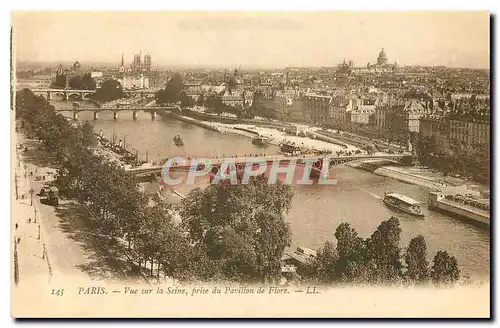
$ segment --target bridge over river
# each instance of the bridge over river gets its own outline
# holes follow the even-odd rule
[[[197,172],[205,169],[205,163],[212,174],[217,174],[222,164],[234,163],[238,170],[242,170],[248,163],[262,163],[266,162],[268,167],[273,163],[279,160],[279,165],[286,165],[292,163],[296,163],[304,167],[307,162],[313,162],[313,171],[321,171],[324,161],[329,161],[329,168],[340,165],[356,161],[373,160],[387,161],[405,165],[411,165],[412,161],[412,154],[377,154],[369,155],[365,154],[332,156],[314,156],[310,155],[298,156],[272,155],[253,157],[251,155],[242,157],[224,158],[225,157],[208,159],[202,158],[190,158],[172,163],[169,169],[170,172],[188,172],[192,166],[197,168]],[[144,166],[126,169],[127,172],[141,178],[158,177],[162,175],[165,165],[153,165],[145,167]]]
[[[73,113],[73,119],[76,120],[78,119],[78,113],[86,111],[89,112],[93,112],[93,119],[97,120],[100,112],[105,111],[109,111],[113,112],[113,118],[118,120],[119,112],[128,111],[132,112],[133,119],[137,119],[137,111],[146,111],[151,113],[152,120],[157,117],[157,113],[163,111],[167,111],[175,109],[180,110],[179,106],[169,106],[159,107],[157,106],[153,107],[133,105],[121,105],[123,106],[103,107],[82,107],[64,108],[56,109],[55,112],[68,112]]]
[[[67,89],[61,89],[43,88],[38,89],[32,89],[31,91],[36,95],[40,95],[48,100],[52,100],[54,96],[62,96],[64,100],[69,100],[71,96],[71,98],[82,100],[83,99],[88,99],[91,95],[95,94],[96,90],[89,90]],[[158,90],[150,89],[145,90],[123,90],[123,94],[126,96],[136,95],[140,95],[142,99],[148,98],[152,98]]]

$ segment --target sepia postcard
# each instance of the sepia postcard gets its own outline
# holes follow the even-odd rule
[[[20,11],[11,13],[11,315],[20,318],[490,318],[491,179],[490,14],[482,11],[302,12]]]

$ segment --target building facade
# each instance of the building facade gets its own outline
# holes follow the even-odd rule
[[[344,129],[347,127],[348,123],[347,118],[347,114],[352,108],[352,102],[346,96],[342,95],[338,95],[333,97],[330,105],[330,114],[332,123],[339,128]]]
[[[118,80],[122,86],[123,90],[134,89],[148,89],[149,87],[149,78],[141,74],[140,76],[125,76]]]
[[[429,113],[429,109],[423,106],[421,103],[414,100],[409,100],[411,101],[406,101],[404,105],[397,104],[391,109],[395,112],[391,115],[392,123],[390,127],[395,131],[401,133],[408,133],[412,132],[417,133],[420,131],[420,118],[425,115]]]
[[[454,119],[450,119],[440,116],[435,116],[427,115],[420,118],[420,134],[425,137],[430,137],[436,135],[445,137],[449,140],[456,141],[472,145],[485,144],[489,144],[490,140],[490,123],[487,121],[463,121]]]
[[[331,97],[329,96],[314,94],[305,94],[302,100],[304,111],[305,117],[310,121],[315,124],[326,124],[331,123],[330,108]]]

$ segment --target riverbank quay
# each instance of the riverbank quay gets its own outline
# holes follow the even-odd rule
[[[159,114],[168,117],[173,118],[177,120],[195,125],[206,129],[218,132],[222,132],[213,125],[209,123],[201,121],[191,117],[186,116],[173,113],[169,111],[163,111]]]
[[[335,144],[347,149],[350,145],[347,143],[342,142],[335,139],[321,134],[320,132],[316,131],[310,131],[312,132],[307,132],[309,133],[316,139],[327,142]]]
[[[279,145],[285,142],[294,142],[299,146],[311,150],[317,150],[321,151],[325,150],[335,152],[340,150],[357,151],[357,147],[350,146],[344,143],[340,143],[333,140],[324,140],[327,138],[320,138],[316,139],[306,136],[300,136],[287,133],[282,126],[265,127],[254,124],[231,123],[231,124],[226,123],[201,121],[197,119],[165,111],[162,115],[199,126],[210,130],[222,133],[235,133],[250,138],[254,138],[259,135],[268,137],[271,145]],[[288,125],[289,129],[292,126]]]
[[[443,212],[454,217],[458,218],[473,224],[481,228],[488,229],[490,228],[490,224],[491,218],[489,208],[489,203],[481,202],[468,197],[448,195],[442,192],[429,192],[429,209]],[[474,207],[474,203],[484,205],[483,208],[479,208],[476,204]]]
[[[410,184],[418,185],[436,191],[441,191],[445,189],[452,190],[452,189],[456,192],[463,192],[467,190],[466,186],[456,182],[449,181],[445,181],[444,177],[436,173],[432,173],[428,170],[415,167],[394,166],[393,163],[373,160],[365,160],[357,163],[348,163],[347,165],[357,169],[365,170],[374,174],[386,177]]]
[[[379,175],[391,178],[400,181],[421,186],[426,187],[432,190],[441,190],[447,187],[447,184],[442,179],[428,176],[416,173],[410,169],[391,166],[387,166],[376,169],[373,173]]]
[[[287,128],[295,126],[296,124],[274,120],[264,119],[249,119],[239,118],[206,113],[190,110],[184,110],[183,115],[202,121],[219,123],[230,124],[250,124],[257,125],[262,127],[277,128]]]
[[[405,147],[385,141],[361,136],[353,133],[343,132],[331,130],[319,130],[315,132],[323,136],[331,138],[339,142],[344,142],[344,143],[358,147],[364,147],[367,145],[376,144],[380,150],[385,150],[392,149],[393,151],[404,150]]]

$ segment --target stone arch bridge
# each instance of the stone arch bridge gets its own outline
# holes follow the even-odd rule
[[[175,109],[179,109],[178,106],[164,107],[149,107],[141,106],[143,107],[133,106],[123,106],[119,107],[77,107],[69,108],[55,109],[56,112],[69,112],[73,114],[73,119],[78,120],[78,113],[86,111],[93,112],[93,119],[97,120],[100,112],[109,111],[113,113],[113,118],[118,119],[120,112],[127,111],[131,111],[132,113],[133,119],[137,119],[137,111],[145,111],[151,114],[152,119],[156,119],[158,112],[160,112]]]
[[[62,96],[64,100],[68,100],[72,98],[81,100],[84,99],[88,99],[91,95],[95,94],[96,90],[85,90],[63,89],[52,89],[49,88],[45,89],[34,89],[30,90],[36,95],[40,95],[48,100],[52,100],[54,96]],[[142,99],[154,97],[156,90],[124,90],[123,92],[125,96],[141,95]]]

